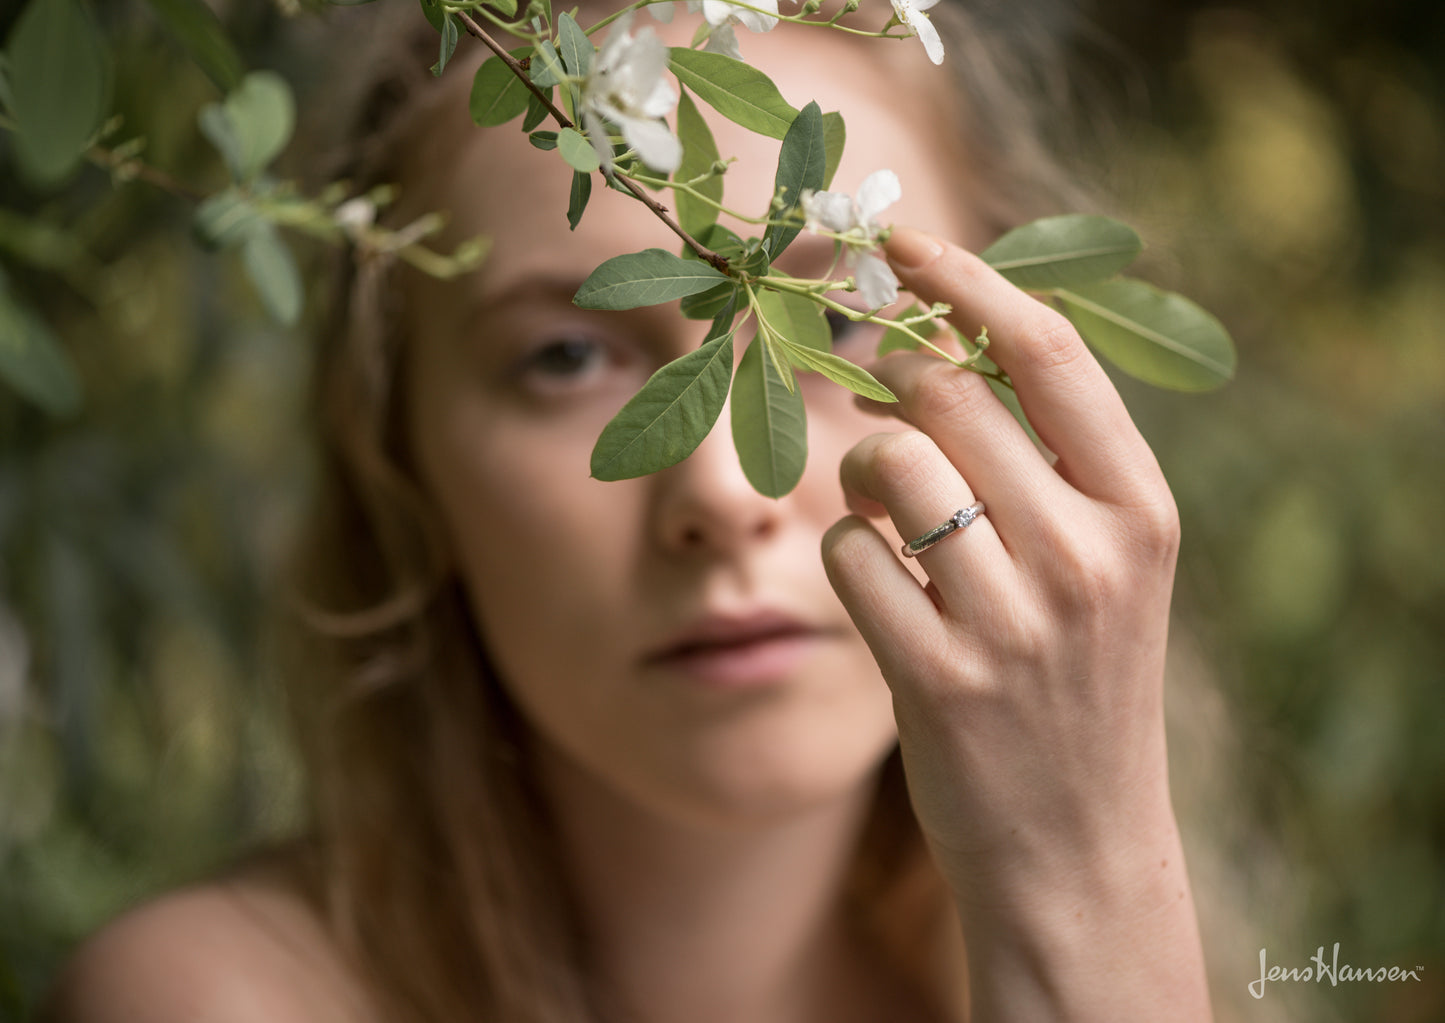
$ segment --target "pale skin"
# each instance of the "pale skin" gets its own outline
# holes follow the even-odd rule
[[[866,408],[832,385],[809,378],[810,466],[796,491],[778,502],[755,494],[742,475],[723,422],[690,459],[652,478],[604,485],[587,477],[587,455],[601,425],[657,364],[697,346],[705,327],[666,308],[603,316],[574,310],[568,290],[607,255],[676,242],[632,202],[600,192],[576,233],[566,229],[566,171],[513,130],[476,136],[455,108],[414,153],[414,202],[452,207],[457,234],[486,230],[497,244],[484,270],[460,288],[409,279],[411,439],[421,476],[444,518],[484,641],[538,741],[541,776],[563,831],[569,867],[606,986],[644,1022],[674,1020],[803,1023],[927,1018],[841,924],[839,886],[882,760],[901,741],[915,808],[959,906],[975,1020],[1201,1020],[1210,1017],[1191,898],[1167,785],[1161,703],[1164,648],[1178,528],[1166,482],[1108,379],[1065,322],[941,238],[900,228],[886,252],[904,285],[923,300],[950,302],[953,322],[972,336],[982,324],[1053,459],[1040,452],[978,377],[919,354],[893,355],[869,367],[901,400]],[[358,988],[320,926],[284,888],[260,875],[169,896],[125,916],[85,947],[62,984],[57,1018],[85,1023],[368,1018]],[[853,141],[835,186],[851,189],[883,158],[903,177],[904,199],[889,214],[977,247],[985,242],[967,210],[967,173],[941,153],[923,109],[896,103],[896,63],[859,61],[856,44],[780,33],[743,37],[744,49],[793,98],[821,93],[846,116]],[[715,122],[722,152],[742,158],[727,178],[730,204],[761,210],[771,189],[775,145]],[[905,564],[896,548],[979,497],[989,509],[970,529]],[[797,245],[798,270],[827,268],[829,248],[805,237]],[[838,352],[868,362],[876,333],[840,334]]]

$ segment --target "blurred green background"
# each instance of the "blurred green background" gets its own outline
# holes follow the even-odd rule
[[[1114,0],[1100,5],[1101,30],[1133,56],[1114,79],[1133,106],[1108,163],[1126,213],[1152,243],[1151,275],[1213,309],[1232,328],[1242,356],[1238,380],[1218,394],[1178,398],[1120,382],[1174,485],[1186,531],[1179,578],[1175,768],[1221,992],[1221,1019],[1445,1020],[1445,401],[1445,6],[1434,0],[1236,3]],[[281,733],[264,628],[272,567],[306,471],[296,425],[306,359],[305,332],[274,327],[239,276],[233,256],[203,253],[188,237],[192,203],[140,182],[117,184],[93,168],[56,192],[32,192],[16,180],[0,130],[0,269],[48,320],[78,365],[86,397],[78,415],[55,419],[0,389],[0,1019],[21,1019],[63,954],[83,934],[135,899],[210,871],[296,819],[296,774]],[[218,93],[141,2],[97,4],[116,53],[115,99],[128,135],[145,136],[147,162],[203,189],[221,187],[225,172],[195,128],[196,111]],[[279,69],[305,94],[315,64],[290,39],[292,4],[252,2],[224,6],[224,24],[249,65]],[[1257,1003],[1242,990],[1266,945],[1272,962],[1297,966],[1338,940],[1343,962],[1421,968],[1419,983],[1275,986]],[[0,38],[22,5],[0,3]]]

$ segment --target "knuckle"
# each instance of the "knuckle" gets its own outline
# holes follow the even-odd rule
[[[958,423],[962,420],[976,420],[979,410],[980,391],[977,385],[984,383],[976,374],[959,372],[956,368],[940,361],[921,374],[915,385],[911,400],[913,411],[921,421]]]
[[[937,471],[934,462],[938,449],[927,436],[916,431],[904,431],[881,436],[873,448],[870,468],[879,492],[886,495],[905,495],[918,491]]]
[[[1177,505],[1167,487],[1162,485],[1134,510],[1132,517],[1132,531],[1137,545],[1146,553],[1153,556],[1150,560],[1173,560],[1179,549],[1181,537],[1181,525]]]
[[[1038,320],[1029,334],[1029,343],[1022,347],[1021,354],[1035,369],[1048,372],[1074,365],[1088,353],[1073,324],[1059,312],[1042,307],[1038,313]]]
[[[1089,530],[1082,530],[1060,537],[1053,537],[1052,568],[1049,587],[1051,602],[1070,619],[1077,621],[1093,621],[1107,617],[1120,600],[1125,599],[1133,585],[1131,565],[1112,536]]]

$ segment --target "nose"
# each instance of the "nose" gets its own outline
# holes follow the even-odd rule
[[[749,544],[767,540],[776,534],[782,521],[784,501],[763,496],[752,487],[743,472],[731,438],[731,402],[727,402],[713,429],[693,453],[681,462],[658,474],[655,486],[655,533],[665,551],[680,555],[715,555],[732,553]]]

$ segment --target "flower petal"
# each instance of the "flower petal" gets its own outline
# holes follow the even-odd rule
[[[860,294],[871,311],[894,303],[898,296],[899,282],[886,262],[881,258],[870,253],[861,253],[857,256],[854,276]]]
[[[682,157],[682,145],[663,122],[651,119],[627,117],[619,120],[623,135],[642,161],[654,170],[670,173],[680,165]]]
[[[778,18],[753,10],[739,7],[734,9],[733,17],[753,32],[766,32],[772,29],[777,23]],[[777,0],[752,0],[751,6],[771,11],[774,16],[778,10]]]
[[[901,185],[895,173],[887,169],[881,169],[870,174],[861,184],[858,193],[859,220],[861,225],[871,233],[876,226],[874,221],[878,214],[901,198]]]
[[[723,23],[712,28],[704,49],[708,51],[722,54],[741,61],[742,57],[735,31],[730,23]]]
[[[805,191],[800,198],[807,228],[816,231],[820,229],[840,233],[846,232],[855,225],[855,214],[852,198],[844,193]]]
[[[610,174],[613,164],[613,151],[608,132],[602,118],[590,108],[584,108],[582,116],[588,139],[600,159],[604,173]]]
[[[933,64],[940,65],[944,58],[944,47],[936,27],[926,15],[918,14],[911,23],[914,30],[923,44],[927,55]]]

